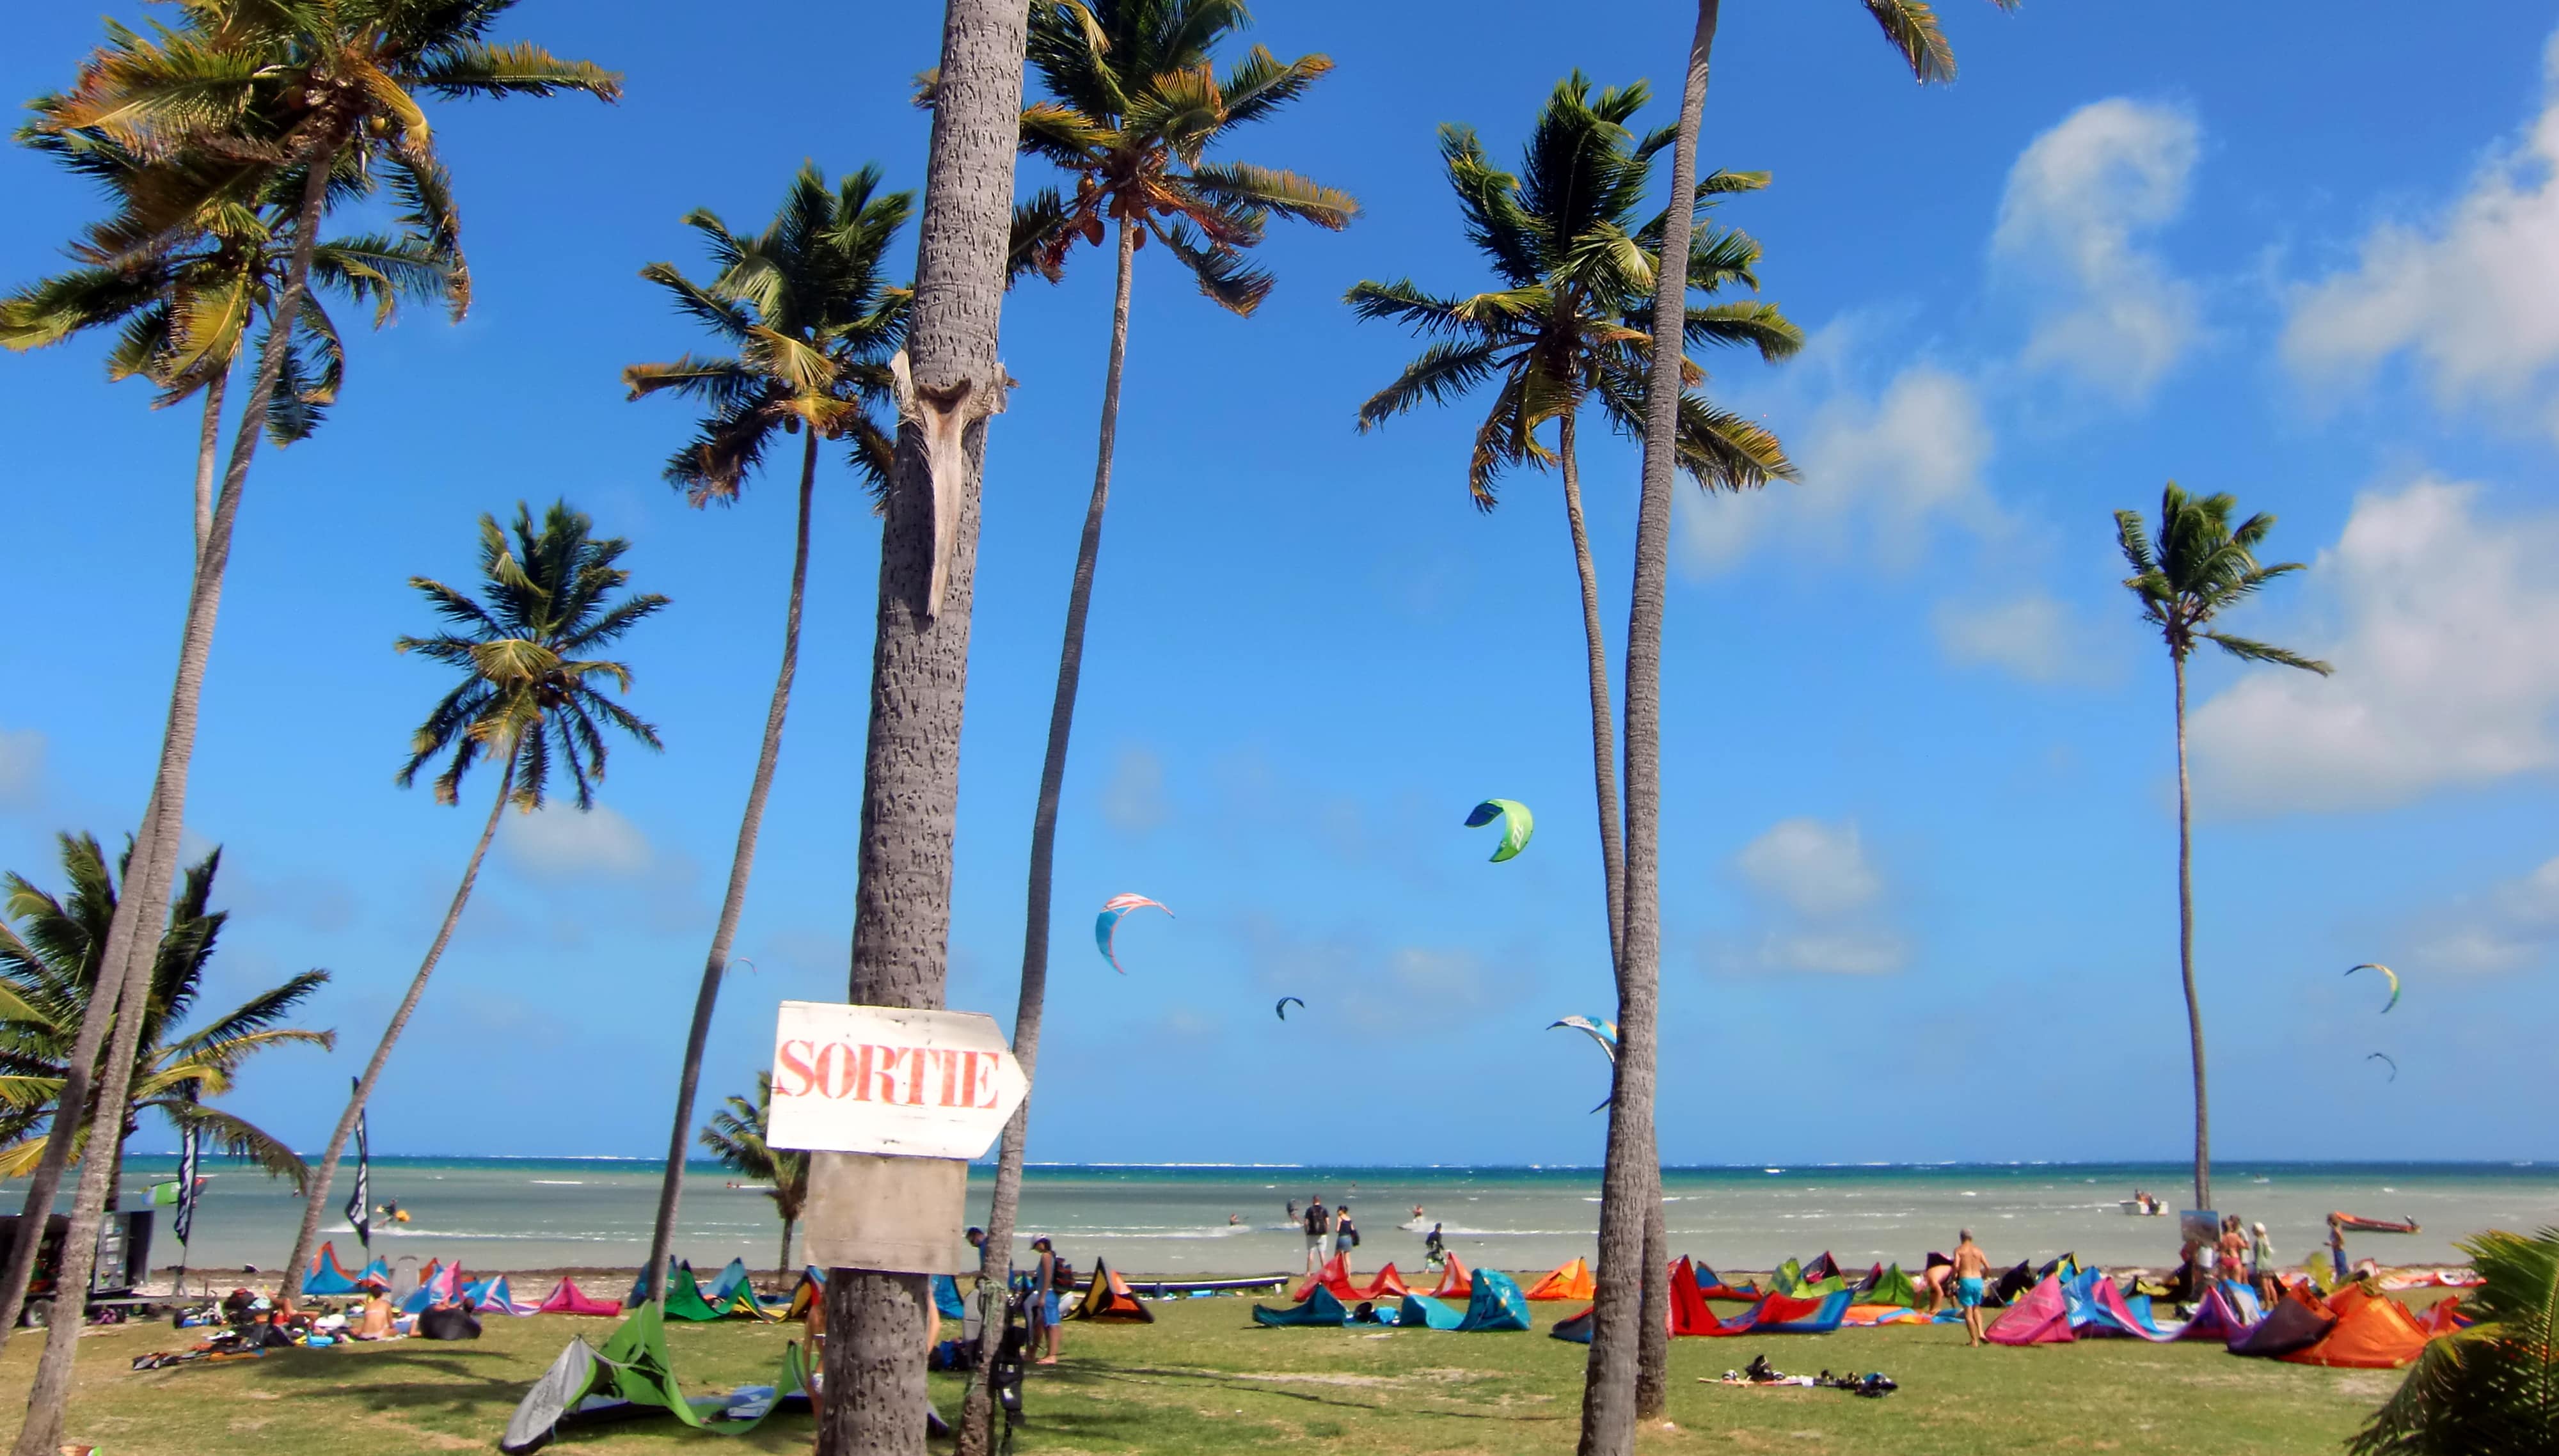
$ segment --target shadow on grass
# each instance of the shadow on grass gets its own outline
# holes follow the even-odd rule
[[[1105,1369],[1061,1366],[1051,1369],[1049,1381],[1078,1386],[1124,1383],[1245,1392],[1334,1408],[1426,1420],[1437,1419],[1514,1423],[1553,1423],[1566,1418],[1559,1414],[1537,1414],[1427,1407],[1388,1401],[1371,1401],[1292,1386],[1322,1383],[1320,1377],[1309,1377],[1304,1381],[1245,1379],[1194,1370],[1135,1367]]]

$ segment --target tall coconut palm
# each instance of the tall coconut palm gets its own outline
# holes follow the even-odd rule
[[[792,1273],[794,1233],[808,1198],[810,1157],[808,1153],[773,1148],[766,1140],[771,1100],[771,1073],[759,1072],[754,1099],[732,1095],[699,1133],[699,1142],[724,1168],[766,1186],[765,1195],[772,1200],[783,1227],[777,1276],[786,1278]]]
[[[1590,95],[1589,81],[1577,72],[1561,82],[1538,115],[1519,178],[1493,167],[1471,127],[1442,127],[1440,149],[1470,236],[1503,286],[1467,297],[1435,297],[1409,281],[1361,282],[1345,298],[1361,318],[1395,321],[1434,343],[1359,411],[1363,432],[1411,409],[1490,387],[1493,403],[1475,437],[1467,484],[1478,510],[1492,510],[1498,474],[1521,465],[1558,468],[1581,594],[1611,975],[1623,952],[1623,866],[1614,724],[1598,590],[1582,512],[1576,435],[1581,407],[1595,397],[1612,428],[1640,437],[1659,240],[1666,218],[1642,216],[1652,160],[1673,138],[1667,127],[1637,140],[1627,125],[1650,97],[1642,82]],[[1771,433],[1693,395],[1682,402],[1681,464],[1703,488],[1742,490],[1794,473]],[[1746,300],[1688,308],[1686,347],[1738,345],[1776,362],[1800,350],[1803,335],[1772,303]],[[1759,246],[1744,233],[1709,228],[1690,247],[1690,290],[1710,294],[1736,283],[1755,289]],[[1717,196],[1762,189],[1766,174],[1718,172],[1695,190],[1701,214]],[[1667,1360],[1667,1319],[1644,1321],[1644,1365],[1648,1372]],[[1647,1200],[1646,1265],[1667,1260],[1657,1197]],[[1557,438],[1551,450],[1538,434],[1550,418]],[[1691,385],[1705,376],[1692,363],[1684,373]]]
[[[2182,983],[2188,1018],[2194,1112],[2193,1208],[2212,1209],[2209,1179],[2209,1129],[2203,1029],[2194,973],[2190,820],[2191,795],[2187,769],[2186,706],[2187,660],[2198,641],[2209,641],[2234,657],[2329,675],[2333,666],[2278,647],[2216,631],[2209,624],[2277,578],[2304,569],[2302,562],[2261,565],[2254,555],[2277,521],[2274,515],[2260,512],[2232,526],[2236,500],[2226,493],[2194,498],[2172,482],[2165,487],[2155,533],[2136,510],[2115,511],[2118,544],[2133,573],[2122,584],[2135,595],[2145,619],[2160,631],[2172,661],[2179,793],[2179,911]]]
[[[492,45],[486,33],[515,0],[334,0],[328,5],[278,5],[269,0],[181,0],[182,25],[144,36],[111,23],[107,42],[84,63],[74,90],[46,101],[32,127],[51,133],[94,130],[152,162],[110,222],[91,233],[111,258],[145,252],[222,201],[253,206],[281,169],[300,169],[302,187],[291,217],[292,250],[269,316],[300,320],[331,180],[344,169],[378,173],[420,203],[423,216],[450,218],[450,185],[415,93],[497,96],[578,90],[613,99],[620,78],[587,63],[562,61],[529,44]],[[296,330],[267,330],[194,571],[165,733],[136,852],[138,892],[124,895],[104,955],[118,994],[100,997],[81,1041],[103,1040],[114,1008],[142,1005],[150,961],[137,929],[164,914],[176,863],[201,695],[239,503],[271,404],[285,378]],[[58,1445],[77,1347],[75,1326],[50,1333],[15,1448],[16,1456],[50,1456]],[[106,1189],[101,1161],[84,1168],[68,1224],[62,1277],[75,1284],[87,1279]],[[121,1115],[140,1017],[118,1016],[96,1100],[102,1120]],[[71,1143],[65,1128],[40,1163],[27,1202],[38,1217],[50,1208]],[[0,1272],[0,1338],[16,1316],[31,1268],[32,1248]],[[467,272],[457,258],[446,287],[457,312],[467,301]],[[74,1083],[86,1080],[89,1060],[74,1058]]]
[[[770,226],[759,236],[739,238],[707,209],[690,212],[683,220],[702,235],[719,270],[707,284],[694,283],[670,263],[650,263],[641,275],[668,290],[678,310],[708,328],[737,354],[632,365],[623,371],[633,399],[667,391],[707,404],[696,439],[676,452],[664,474],[696,508],[733,503],[779,434],[803,436],[796,531],[781,660],[723,901],[694,1003],[649,1257],[641,1275],[662,1301],[705,1043],[744,902],[795,676],[810,545],[811,511],[821,439],[849,440],[851,461],[875,493],[886,487],[895,443],[870,412],[893,385],[887,363],[901,345],[908,291],[888,284],[882,259],[912,210],[912,193],[880,194],[880,170],[865,166],[830,192],[815,166],[804,166]]]
[[[1660,817],[1659,753],[1661,645],[1674,492],[1679,465],[1674,317],[1685,280],[1664,271],[1657,280],[1642,483],[1636,530],[1623,707],[1626,866],[1624,946],[1619,965],[1620,1043],[1601,1205],[1600,1272],[1577,1456],[1629,1456],[1639,1411],[1648,1418],[1664,1408],[1666,1384],[1638,1377],[1646,1297],[1667,1284],[1658,1260],[1641,1260],[1642,1231],[1655,1216],[1643,1208],[1659,1176],[1653,1113],[1657,1075],[1657,1012],[1660,950],[1658,826]],[[1699,135],[1722,0],[1700,0],[1686,63],[1671,174],[1671,197],[1687,196],[1696,179]],[[1925,0],[1860,0],[1918,81],[1952,80],[1954,55]],[[1661,244],[1665,256],[1688,253],[1693,220],[1683,209],[1672,209]],[[2012,10],[2020,0],[1990,0]]]
[[[326,970],[306,970],[210,1019],[198,1014],[208,971],[227,913],[208,909],[221,857],[218,849],[187,870],[158,946],[131,1097],[111,1158],[121,1166],[123,1142],[139,1129],[141,1112],[152,1111],[178,1129],[195,1129],[219,1148],[302,1187],[308,1169],[281,1139],[207,1100],[234,1091],[241,1065],[262,1052],[293,1044],[333,1048],[335,1033],[292,1026],[291,1017],[331,978]],[[59,840],[67,894],[58,897],[18,872],[0,877],[0,911],[17,926],[0,925],[0,1097],[9,1108],[0,1123],[16,1141],[0,1147],[0,1177],[24,1177],[39,1159],[44,1142],[32,1129],[59,1116],[61,1092],[85,1008],[96,994],[104,946],[117,898],[117,884],[94,836],[65,834]],[[94,1128],[80,1128],[75,1157],[86,1153]]]
[[[1009,381],[996,355],[1007,268],[1027,9],[1019,0],[946,0],[907,353],[892,362],[901,423],[882,534],[860,812],[848,1001],[874,1005],[940,1007],[947,979],[958,771],[974,594],[978,515],[989,417],[1003,408]],[[828,1278],[824,1408],[818,1426],[818,1456],[924,1456],[925,1342],[935,1316],[925,1276],[836,1267]]]
[[[292,253],[291,217],[302,182],[297,170],[278,170],[256,207],[210,198],[200,215],[135,248],[113,232],[75,242],[68,249],[77,265],[0,298],[0,346],[22,351],[49,346],[101,327],[116,326],[118,337],[106,360],[110,381],[143,376],[158,386],[154,409],[202,396],[195,484],[195,548],[200,555],[211,527],[221,420],[229,379],[239,361],[263,350],[251,337],[270,328]],[[421,216],[415,206],[445,207],[445,199],[410,199],[398,234],[364,234],[323,241],[315,251],[295,344],[288,351],[266,421],[267,437],[281,448],[309,437],[343,386],[344,352],[337,327],[320,299],[320,287],[374,307],[376,330],[390,321],[401,299],[426,300],[446,294],[457,254],[450,219]],[[20,139],[120,198],[151,185],[151,168],[135,151],[99,130],[52,132],[29,128]],[[374,178],[342,171],[332,184],[331,207],[375,192]]]
[[[1276,114],[1332,68],[1328,58],[1312,54],[1284,64],[1258,45],[1220,76],[1216,55],[1250,23],[1242,0],[1038,0],[1030,6],[1027,55],[1049,95],[1021,113],[1020,150],[1049,161],[1073,179],[1072,197],[1046,188],[1018,211],[1011,265],[1057,281],[1078,242],[1116,246],[1116,275],[1094,480],[1074,567],[1030,845],[1023,963],[1012,1047],[1026,1074],[1035,1070],[1043,1013],[1053,887],[1056,822],[1079,685],[1088,614],[1114,466],[1136,253],[1151,236],[1210,300],[1240,316],[1251,316],[1274,285],[1274,276],[1246,261],[1274,216],[1339,230],[1358,211],[1350,195],[1279,169],[1206,157],[1238,129]],[[1000,1282],[1009,1260],[1029,1112],[1028,1098],[1007,1125],[1000,1144],[981,1276]],[[960,1440],[973,1456],[986,1436],[988,1346],[965,1400]]]
[[[608,766],[608,728],[657,750],[661,745],[655,729],[599,689],[606,680],[627,693],[633,674],[619,661],[581,655],[610,646],[668,604],[657,593],[616,597],[631,577],[617,563],[630,544],[622,538],[593,536],[591,518],[558,501],[548,508],[538,528],[523,503],[508,528],[486,514],[480,520],[481,599],[427,577],[409,580],[453,630],[422,638],[400,637],[394,648],[457,670],[463,679],[440,699],[411,737],[411,756],[395,779],[405,789],[431,760],[446,760],[432,787],[437,803],[455,805],[464,777],[484,757],[504,766],[492,806],[440,926],[328,1141],[313,1181],[282,1290],[292,1296],[310,1259],[339,1159],[469,900],[486,852],[510,803],[527,814],[543,806],[555,765],[567,773],[577,809],[588,810]]]

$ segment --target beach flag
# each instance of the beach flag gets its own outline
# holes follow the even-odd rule
[[[356,1174],[346,1214],[363,1246],[370,1252],[370,1180],[367,1114],[360,1108],[356,1129],[357,1159]],[[361,1091],[361,1079],[350,1079],[356,1089]]]
[[[195,1125],[189,1125],[182,1129],[182,1143],[176,1200],[177,1211],[173,1217],[172,1228],[175,1237],[183,1246],[189,1240],[197,1194],[198,1172],[200,1153],[200,1131]]]

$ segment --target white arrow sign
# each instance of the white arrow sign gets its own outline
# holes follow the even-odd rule
[[[778,1020],[767,1142],[778,1148],[966,1160],[984,1154],[1028,1092],[1028,1085],[994,1021],[984,1014],[784,1000]]]

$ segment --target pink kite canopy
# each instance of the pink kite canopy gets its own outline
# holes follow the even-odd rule
[[[1161,903],[1140,895],[1126,893],[1109,898],[1096,922],[1096,944],[1115,970],[1125,974],[1125,968],[1117,961],[1114,946],[1117,927],[1122,919],[1135,909],[1151,907],[1163,911],[1169,917],[1173,914]]]

